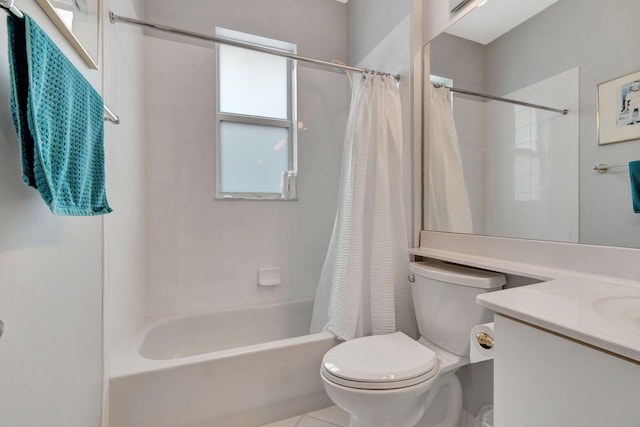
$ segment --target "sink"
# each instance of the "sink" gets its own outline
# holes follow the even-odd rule
[[[636,328],[637,328],[640,333],[640,297],[632,297],[617,296],[613,297],[607,297],[598,299],[594,301],[593,306],[597,312],[606,317],[616,319]]]

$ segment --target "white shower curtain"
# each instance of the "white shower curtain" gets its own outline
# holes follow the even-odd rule
[[[418,335],[407,276],[408,270],[407,233],[402,181],[403,144],[400,100],[398,84],[393,77],[367,74],[353,81],[350,113],[346,132],[338,206],[332,237],[319,282],[311,329],[312,333],[327,329],[343,340],[373,334],[386,334],[400,330],[413,337]]]
[[[469,233],[473,232],[470,204],[464,175],[457,134],[455,126],[451,103],[451,91],[445,87],[431,87],[431,110],[429,160],[428,175],[429,179],[428,198],[428,230],[448,232]]]

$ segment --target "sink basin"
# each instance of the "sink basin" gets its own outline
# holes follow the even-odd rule
[[[637,328],[640,333],[640,297],[607,297],[598,299],[592,304],[595,310],[602,315],[608,318],[616,319],[636,328]]]

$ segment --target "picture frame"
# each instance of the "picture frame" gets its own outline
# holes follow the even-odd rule
[[[598,145],[602,145],[640,139],[640,71],[638,71],[597,85],[597,109]]]

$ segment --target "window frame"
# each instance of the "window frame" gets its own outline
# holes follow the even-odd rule
[[[284,58],[287,62],[287,119],[222,112],[220,106],[220,44],[216,44],[216,119],[215,151],[216,159],[216,200],[279,200],[286,201],[297,200],[297,196],[293,198],[282,198],[281,192],[223,192],[221,188],[222,161],[221,154],[221,123],[226,122],[282,128],[286,128],[288,132],[287,150],[288,154],[288,171],[293,171],[297,176],[297,66],[295,60],[288,58]],[[296,54],[297,45],[290,43],[286,43],[291,46],[291,51],[263,43],[252,42],[248,43],[244,40],[236,39],[225,35],[221,37],[245,43]],[[254,34],[235,32],[244,36],[253,37],[259,40],[270,41],[278,43],[284,43],[277,40],[265,38]],[[216,31],[220,30],[234,32],[217,26]],[[242,47],[232,46],[238,48]]]

